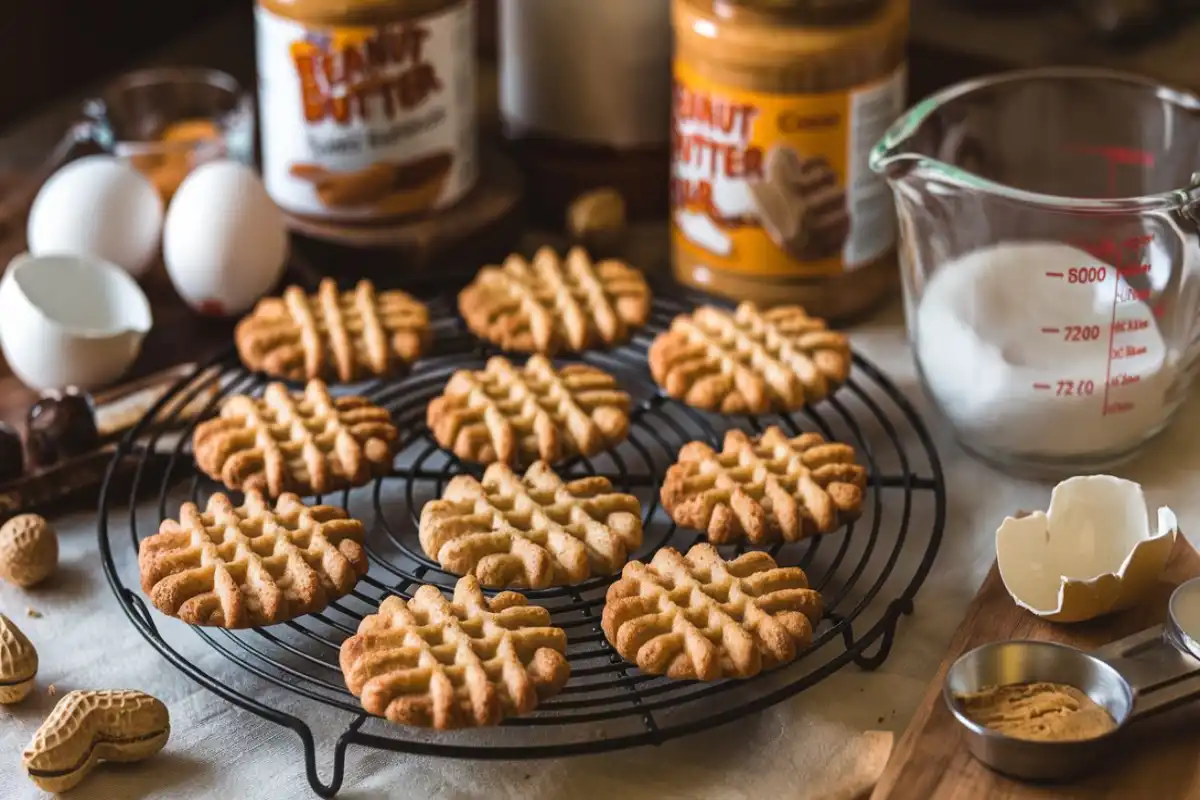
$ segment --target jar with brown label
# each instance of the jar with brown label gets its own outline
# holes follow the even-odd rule
[[[836,321],[856,317],[880,304],[896,287],[896,220],[890,190],[867,166],[869,151],[904,109],[909,0],[672,0],[676,37],[671,196],[672,255],[675,274],[682,282],[715,293],[760,304],[801,303],[813,313]]]
[[[475,0],[258,0],[256,15],[263,173],[268,193],[286,211],[311,219],[356,223],[381,221],[444,208],[461,199],[475,184],[478,172],[474,48]]]

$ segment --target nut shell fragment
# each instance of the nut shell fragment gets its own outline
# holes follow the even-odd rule
[[[35,514],[23,514],[12,518],[0,527],[0,578],[23,587],[30,587],[46,579],[56,570],[58,558],[58,545],[56,532],[43,517]]]
[[[0,613],[0,704],[14,704],[24,699],[32,690],[38,669],[38,655],[34,646],[17,625],[6,616]]]
[[[573,200],[567,211],[567,229],[573,237],[593,249],[604,250],[619,246],[627,231],[626,205],[622,195],[614,188],[600,188],[581,194]]]
[[[72,691],[63,697],[37,731],[22,755],[22,762],[32,781],[47,792],[63,792],[79,784],[100,761],[134,762],[142,760],[160,751],[166,743],[170,733],[169,712],[161,701],[143,692],[130,690],[101,690],[97,691]]]

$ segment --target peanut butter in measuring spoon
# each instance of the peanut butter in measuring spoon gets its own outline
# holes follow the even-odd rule
[[[895,285],[895,217],[889,188],[866,167],[869,151],[903,109],[908,2],[902,0],[672,0],[676,36],[672,205],[672,252],[675,275],[685,283],[738,299],[764,304],[803,303],[812,313],[835,319],[854,317],[880,303]]]
[[[310,218],[351,223],[374,222],[442,209],[459,200],[475,184],[478,168],[474,98],[475,68],[472,46],[475,7],[472,0],[260,0],[256,9],[264,181],[273,199],[288,212]]]

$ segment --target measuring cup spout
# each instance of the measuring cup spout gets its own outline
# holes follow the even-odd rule
[[[907,177],[919,166],[927,166],[935,161],[933,153],[921,153],[917,143],[924,124],[932,115],[937,107],[936,101],[928,100],[909,110],[890,126],[881,140],[871,151],[868,162],[871,169],[888,180],[894,186]]]

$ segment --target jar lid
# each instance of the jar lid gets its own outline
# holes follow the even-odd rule
[[[885,0],[712,0],[713,11],[720,17],[731,19],[756,19],[773,22],[789,22],[795,24],[817,24],[853,21],[874,12],[884,4]]]

